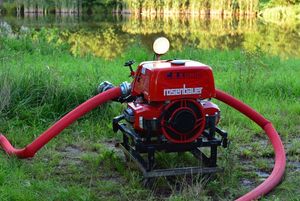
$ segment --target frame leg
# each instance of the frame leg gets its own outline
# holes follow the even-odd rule
[[[148,150],[148,164],[147,171],[151,171],[153,169],[155,160],[155,148],[153,147],[149,147]]]

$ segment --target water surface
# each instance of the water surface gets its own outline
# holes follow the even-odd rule
[[[71,53],[78,55],[82,55],[90,53],[96,56],[111,59],[119,56],[134,40],[150,49],[153,41],[158,36],[165,36],[170,40],[172,49],[182,51],[187,47],[191,47],[199,49],[219,49],[223,50],[238,49],[249,51],[259,51],[271,56],[278,56],[284,59],[292,57],[296,57],[300,58],[300,26],[292,24],[278,25],[264,22],[256,18],[250,18],[234,19],[208,18],[180,16],[151,17],[140,17],[116,15],[90,16],[59,16],[54,15],[42,16],[31,15],[22,17],[8,16],[4,16],[0,17],[0,21],[9,24],[14,31],[19,31],[21,27],[26,27],[39,30],[44,27],[53,28],[68,32],[68,36],[63,39],[71,43]]]

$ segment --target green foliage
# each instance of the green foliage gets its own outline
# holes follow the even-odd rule
[[[139,13],[141,12],[145,14],[151,14],[155,13],[160,14],[170,14],[189,13],[193,15],[195,14],[199,15],[200,14],[209,13],[213,15],[215,14],[220,15],[227,14],[225,15],[231,14],[230,15],[234,13],[239,14],[247,13],[252,14],[256,12],[258,8],[258,0],[253,0],[237,1],[233,0],[229,1],[217,0],[212,1],[204,0],[187,0],[183,1],[179,0],[172,0],[174,1],[168,0],[163,1],[143,0],[124,0],[127,9],[134,13]]]
[[[141,12],[145,14],[164,14],[168,15],[171,14],[188,13],[193,15],[195,14],[199,15],[200,14],[209,13],[213,15],[230,15],[234,14],[241,15],[245,13],[254,14],[259,11],[259,8],[267,8],[279,6],[285,6],[296,5],[300,3],[300,0],[243,0],[245,1],[237,0],[232,0],[228,1],[220,0],[215,0],[211,1],[205,0],[150,0],[42,0],[38,1],[34,0],[4,0],[3,6],[1,6],[5,13],[14,14],[21,11],[23,7],[23,12],[33,12],[46,13],[50,12],[71,13],[79,13],[83,12],[93,14],[108,12],[114,10],[118,12],[123,11],[129,12],[137,14]]]
[[[42,0],[38,1],[34,0],[24,0],[26,1],[18,0],[4,0],[3,6],[4,10],[8,13],[15,13],[19,10],[20,13],[22,7],[24,13],[33,13],[37,12],[42,13],[54,12],[63,13],[81,13],[83,8],[87,13],[96,13],[103,9],[106,12],[110,10],[117,5],[117,0]]]
[[[16,4],[15,2],[5,2],[0,5],[0,11],[1,9],[0,15],[1,13],[10,14],[15,14]]]
[[[235,68],[236,68],[239,75],[238,76],[236,81],[234,81],[240,83],[244,82],[247,86],[248,85],[254,84],[252,83],[256,81],[257,74],[260,72],[260,69],[265,67],[266,65],[262,59],[263,55],[263,54],[259,48],[257,50],[253,51],[241,51],[241,55],[240,56],[237,60]]]
[[[282,26],[288,27],[292,27],[296,30],[297,30],[299,25],[300,25],[300,4],[296,4],[298,5],[288,6],[277,6],[269,8],[267,8],[261,11],[262,18],[267,22],[281,25]]]
[[[267,7],[283,6],[296,5],[300,3],[300,0],[271,0],[269,1],[268,2]]]
[[[211,10],[211,14],[217,14],[221,15],[225,12],[232,14],[235,13],[239,14],[246,13],[250,13],[252,14],[258,11],[258,0],[246,0],[242,1],[234,0],[227,1],[219,0],[210,1],[206,0],[172,0],[174,1],[168,0],[61,0],[57,1],[51,0],[40,0],[42,1],[30,0],[23,1],[17,0],[9,0],[4,4],[4,8],[10,12],[15,12],[22,7],[24,8],[24,12],[34,12],[47,13],[48,11],[66,13],[72,12],[79,13],[83,10],[87,13],[99,13],[103,11],[107,12],[113,9],[120,11],[119,9],[127,10],[132,13],[146,13],[151,14],[155,13],[158,14],[187,13],[198,14]]]

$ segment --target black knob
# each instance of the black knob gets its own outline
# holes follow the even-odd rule
[[[126,61],[124,65],[125,67],[129,66],[130,67],[136,62],[133,60],[128,60],[130,61]]]

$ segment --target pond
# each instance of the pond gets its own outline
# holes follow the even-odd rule
[[[278,56],[283,59],[294,57],[300,58],[300,26],[296,24],[284,24],[268,23],[258,18],[224,18],[226,19],[185,16],[168,16],[160,17],[150,16],[138,17],[127,15],[68,16],[54,15],[43,16],[30,15],[22,17],[8,16],[0,16],[0,22],[8,24],[15,31],[19,31],[22,26],[39,30],[44,27],[60,29],[65,33],[63,40],[66,40],[71,46],[71,52],[75,55],[93,54],[95,56],[102,57],[106,59],[112,59],[120,55],[133,42],[143,45],[150,50],[153,40],[159,36],[165,36],[171,41],[171,49],[181,51],[187,46],[200,49],[215,49],[228,50],[237,48],[248,51],[259,51],[271,56]]]

